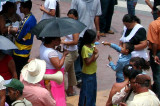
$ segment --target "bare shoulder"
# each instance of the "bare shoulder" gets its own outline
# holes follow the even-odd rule
[[[123,83],[114,83],[114,86],[113,84],[112,89],[118,92],[124,87],[126,86],[126,83],[122,82]]]

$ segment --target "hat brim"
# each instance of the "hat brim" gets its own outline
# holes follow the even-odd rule
[[[46,62],[43,60],[39,60],[37,59],[41,67],[38,69],[40,69],[40,73],[36,76],[35,77],[31,76],[27,70],[28,68],[28,64],[25,65],[21,71],[21,73],[23,77],[23,79],[29,83],[35,84],[36,83],[40,82],[43,78],[44,75],[46,71]]]

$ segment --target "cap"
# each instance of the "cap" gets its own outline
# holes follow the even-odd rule
[[[149,76],[145,74],[140,74],[136,76],[136,83],[143,84],[150,82],[151,80],[150,76]]]
[[[18,90],[22,92],[24,87],[23,83],[16,79],[12,79],[10,83],[5,85],[4,86],[12,88]]]

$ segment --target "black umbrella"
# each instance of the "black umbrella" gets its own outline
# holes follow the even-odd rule
[[[46,19],[45,19],[39,22],[31,31],[31,33],[37,35],[37,37],[60,37],[65,36],[70,34],[79,33],[83,31],[86,26],[84,24],[77,20],[70,18],[66,17],[60,18],[54,17],[56,18]]]

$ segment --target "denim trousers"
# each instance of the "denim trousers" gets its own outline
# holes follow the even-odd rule
[[[101,2],[102,15],[100,17],[100,32],[105,33],[106,33],[110,30],[112,18],[114,10],[114,8],[115,0],[100,0]]]
[[[135,11],[134,0],[127,0],[127,6],[128,14],[135,15]]]
[[[82,60],[81,54],[81,50],[82,46],[81,48],[82,37],[80,37],[78,43],[78,51],[79,55],[75,61],[74,64],[75,72],[77,81],[81,79],[81,77],[82,71],[81,73],[83,63]]]
[[[96,104],[97,89],[97,84],[96,73],[92,74],[91,75],[82,73],[82,86],[80,91],[79,104],[77,105],[82,106],[84,106],[85,103],[85,106],[95,106]]]
[[[154,61],[154,59],[152,55],[153,55],[152,51],[150,51],[150,64],[152,71],[154,83],[153,84],[152,89],[158,97],[160,101],[160,65],[156,64]],[[160,50],[159,52],[158,50],[156,55],[160,55]]]

